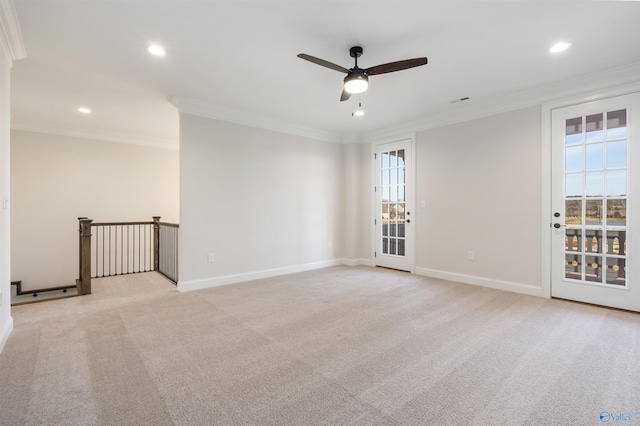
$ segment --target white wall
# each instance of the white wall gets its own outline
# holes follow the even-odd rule
[[[364,144],[338,145],[186,114],[181,114],[181,265],[180,288],[186,290],[230,283],[304,269],[305,265],[325,266],[341,262],[348,264],[371,264],[371,146]],[[416,147],[417,201],[426,200],[426,208],[416,209],[416,273],[532,294],[541,294],[541,107],[532,107],[419,132]],[[471,262],[466,259],[468,250],[473,250],[476,258]],[[214,253],[215,262],[207,263],[207,253]]]
[[[193,289],[334,264],[341,256],[342,168],[342,145],[195,116],[181,113],[181,199],[180,290]],[[207,253],[214,253],[215,261],[208,264]]]
[[[541,284],[541,107],[532,107],[420,132],[417,137],[417,206],[421,200],[426,200],[426,208],[416,208],[416,269],[418,273],[539,295]],[[467,251],[475,251],[475,261],[467,260]]]
[[[4,51],[4,44],[0,43],[0,352],[12,329],[12,319],[10,313],[10,210],[3,207],[3,197],[9,196],[10,184],[10,107],[9,99],[10,87],[10,70],[11,64],[8,53]]]
[[[370,222],[366,219],[370,218],[370,184],[368,160],[370,151],[368,145],[352,143],[343,145],[343,198],[341,214],[343,230],[341,243],[343,251],[344,263],[349,265],[370,264],[369,254],[370,236]]]
[[[74,285],[78,274],[78,217],[85,216],[97,222],[112,221],[152,221],[151,216],[160,215],[162,221],[179,222],[179,152],[172,150],[51,135],[13,130],[11,139],[12,245],[12,265],[11,280],[21,280],[24,290]]]

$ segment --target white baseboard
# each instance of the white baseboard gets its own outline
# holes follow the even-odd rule
[[[10,315],[7,322],[0,333],[0,353],[1,353],[13,329],[13,319]]]
[[[375,266],[373,261],[369,259],[351,259],[343,258],[312,263],[231,275],[186,281],[179,281],[177,287],[179,291],[191,291],[261,279],[341,265],[350,266]],[[420,267],[416,267],[415,273],[419,275],[496,289],[534,296],[543,297],[541,287],[525,284],[492,279]]]
[[[177,287],[179,291],[189,291],[202,289],[237,283],[295,273],[335,266],[344,264],[341,259],[330,260],[286,267],[231,275],[186,281],[179,281]]]
[[[533,296],[542,297],[542,288],[533,285],[511,282],[492,279],[469,275],[448,272],[426,268],[416,267],[416,274],[446,280],[467,284],[476,285],[501,290],[524,294]]]

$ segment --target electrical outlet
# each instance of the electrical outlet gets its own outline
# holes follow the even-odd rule
[[[467,258],[470,262],[471,261],[475,260],[475,255],[474,251],[468,251]]]
[[[208,263],[212,263],[216,260],[215,259],[214,253],[209,253],[208,256]]]

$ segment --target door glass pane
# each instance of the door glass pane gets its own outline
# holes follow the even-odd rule
[[[394,203],[390,203],[389,206],[389,216],[390,222],[396,220],[397,216],[397,209],[395,204]]]
[[[606,274],[606,280],[607,284],[626,286],[626,260],[623,258],[611,258],[611,257],[607,259]]]
[[[398,239],[398,247],[397,254],[400,256],[404,256],[405,254],[405,240],[403,239]]]
[[[384,201],[389,201],[390,197],[389,188],[389,186],[383,186],[381,189],[381,200]]]
[[[585,175],[585,195],[588,197],[599,197],[603,196],[604,192],[604,176],[602,172],[586,172]]]
[[[619,140],[621,141],[607,142],[607,168],[627,167],[627,157],[626,140]]]
[[[572,200],[566,200],[565,205],[565,223],[568,225],[582,225],[582,200],[570,199]]]
[[[602,169],[604,156],[603,155],[603,143],[597,143],[593,144],[586,145],[586,169]]]
[[[603,124],[603,113],[591,115],[586,117],[586,142],[590,142],[603,140],[604,135]]]
[[[565,148],[565,171],[580,171],[583,167],[582,160],[583,154],[582,156],[583,149],[582,145],[578,146],[573,146]]]
[[[583,190],[582,173],[568,173],[565,177],[565,197],[581,197],[583,194]]]
[[[393,203],[398,201],[397,198],[397,187],[394,185],[389,188],[389,201]]]
[[[627,191],[626,182],[627,184],[627,175],[626,170],[618,170],[614,171],[607,171],[607,196],[619,197],[620,196],[625,196]]]
[[[598,229],[585,229],[585,252],[590,253],[601,253],[602,247],[602,230]]]
[[[565,228],[565,251],[570,252],[581,252],[581,238],[582,232],[581,228]]]
[[[390,240],[389,238],[389,254],[393,255],[397,254],[396,249],[396,244],[397,240],[395,238],[391,238]]]
[[[585,256],[585,280],[592,282],[602,283],[602,257],[598,256]]]
[[[569,279],[582,280],[582,265],[581,263],[582,255],[570,254],[565,254],[565,277]]]
[[[586,225],[602,225],[603,221],[603,202],[602,198],[597,200],[586,200],[586,204],[585,215],[586,213],[585,222]]]
[[[385,152],[381,154],[381,168],[384,169],[389,167],[389,153]]]
[[[392,168],[396,168],[397,166],[397,156],[396,151],[391,151],[389,154],[389,167]]]
[[[381,235],[384,237],[390,236],[389,235],[388,219],[385,217],[389,217],[387,213],[383,213],[381,223],[382,221],[381,228]],[[384,206],[387,204],[383,205]]]
[[[398,201],[403,202],[405,201],[405,186],[403,185],[399,185],[397,189],[398,189]]]
[[[616,255],[622,256],[626,255],[626,231],[622,230],[608,230],[607,235],[607,242],[606,253]]]
[[[566,129],[565,144],[569,145],[582,142],[582,117],[578,117],[572,119],[566,120]]]
[[[608,199],[607,202],[607,226],[626,226],[627,212],[626,199]]]
[[[381,252],[384,254],[388,254],[389,252],[389,239],[387,238],[382,238],[382,245]]]
[[[626,129],[626,110],[622,110],[607,112],[607,139],[625,138],[627,134]]]
[[[393,237],[397,236],[396,229],[396,221],[389,221],[388,228],[389,226],[389,234],[392,238]]]

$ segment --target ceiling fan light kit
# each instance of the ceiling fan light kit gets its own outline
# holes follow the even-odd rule
[[[350,56],[354,58],[355,62],[354,68],[348,69],[334,63],[302,53],[297,55],[300,58],[331,69],[348,74],[344,80],[344,86],[340,101],[348,100],[352,94],[362,93],[368,89],[368,77],[374,75],[394,72],[419,66],[426,65],[428,61],[426,57],[416,58],[388,63],[364,69],[359,68],[357,62],[364,50],[359,46],[355,46],[350,49]]]
[[[344,79],[344,90],[351,94],[355,94],[362,93],[367,90],[368,86],[368,77],[363,74],[355,74],[351,73]]]
[[[361,102],[359,102],[358,107],[352,112],[352,116],[359,117],[365,116],[364,115],[364,109],[363,111]]]

